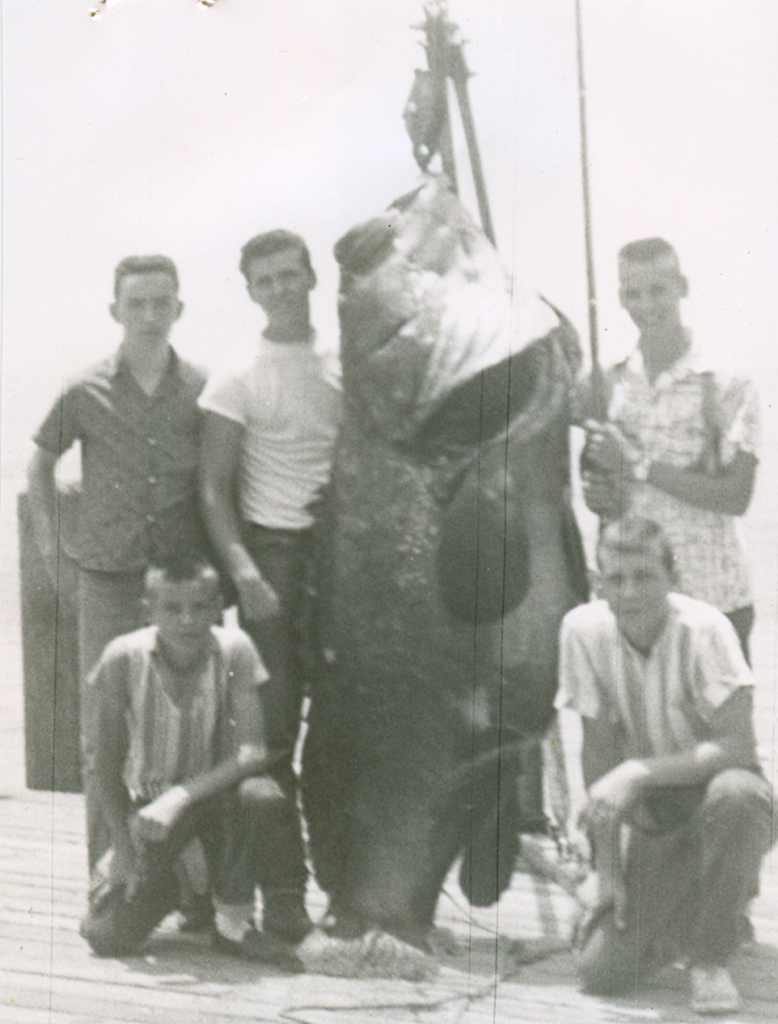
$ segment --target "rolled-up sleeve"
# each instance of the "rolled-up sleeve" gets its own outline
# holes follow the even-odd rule
[[[589,652],[583,639],[576,627],[576,617],[575,610],[563,618],[560,635],[559,683],[555,704],[556,709],[570,708],[586,718],[597,719],[602,711],[596,675]]]
[[[722,460],[725,464],[729,463],[738,450],[757,457],[760,444],[760,420],[758,395],[755,387],[748,379],[738,378],[729,382],[722,398]]]
[[[705,721],[709,721],[715,711],[725,703],[734,692],[743,687],[754,686],[754,677],[744,658],[736,633],[724,615],[717,615],[700,634],[695,654],[694,691],[693,696],[697,711]]]
[[[68,389],[62,393],[56,401],[33,439],[37,446],[58,457],[70,448],[80,436],[77,411],[78,401],[78,392],[73,389]]]
[[[232,373],[215,374],[208,382],[199,398],[199,406],[203,411],[215,413],[241,425],[246,426],[249,418],[248,411],[249,398],[244,380],[240,375]]]

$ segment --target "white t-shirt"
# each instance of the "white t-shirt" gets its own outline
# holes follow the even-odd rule
[[[327,374],[322,360],[315,351],[311,340],[296,342],[273,342],[262,337],[254,361],[231,372],[217,373],[208,382],[199,400],[200,407],[241,424],[245,429],[241,453],[239,488],[240,515],[247,521],[276,529],[300,530],[308,527],[314,522],[307,507],[329,478],[333,446],[340,418],[341,396]]]
[[[604,599],[578,606],[563,618],[560,640],[560,686],[555,703],[557,708],[570,707],[582,716],[596,721],[606,716],[622,738],[621,758],[641,758],[667,755],[691,748],[708,738],[708,727],[714,712],[740,687],[754,685],[731,622],[713,606],[676,593],[669,595],[669,611],[661,635],[646,655],[634,648],[618,628],[615,617]]]

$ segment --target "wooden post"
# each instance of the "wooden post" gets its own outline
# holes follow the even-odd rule
[[[19,494],[17,507],[20,567],[26,781],[29,789],[81,792],[80,747],[79,655],[76,604],[76,567],[61,546],[60,555],[63,571],[58,590],[53,586],[35,542],[27,495]],[[63,534],[69,535],[67,526],[77,518],[80,495],[75,489],[61,493],[60,505]]]

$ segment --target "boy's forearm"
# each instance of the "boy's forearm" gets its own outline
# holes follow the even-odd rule
[[[231,497],[226,493],[228,489],[224,483],[210,479],[206,476],[201,485],[200,494],[205,521],[210,536],[217,550],[224,561],[228,571],[233,579],[240,575],[250,557],[242,541],[238,516]]]
[[[692,785],[705,783],[721,771],[736,768],[749,769],[753,767],[754,757],[748,743],[733,737],[728,739],[710,741],[699,744],[693,749],[670,755],[644,759],[642,763],[645,767],[645,786],[653,787]]]
[[[247,745],[241,747],[236,755],[205,773],[183,783],[182,787],[188,795],[188,804],[194,804],[230,789],[246,778],[263,773],[269,767],[270,759],[265,748],[258,745]]]
[[[28,498],[33,529],[38,547],[44,558],[49,559],[55,556],[57,545],[56,527],[57,497],[54,469],[56,458],[39,449],[32,458],[27,474]]]
[[[558,711],[554,738],[560,747],[559,757],[564,769],[568,805],[567,820],[570,827],[575,827],[586,804],[586,788],[584,784],[581,759],[582,751],[582,731],[579,715],[568,708],[562,708]]]
[[[688,504],[709,511],[727,515],[738,516],[744,514],[750,502],[753,481],[745,481],[738,475],[724,475],[715,476],[679,468],[662,462],[653,462],[648,469],[646,480],[653,486]]]
[[[129,821],[131,810],[131,803],[128,791],[120,779],[108,778],[98,767],[94,776],[93,783],[99,805],[111,836],[111,845],[115,847],[130,844]]]

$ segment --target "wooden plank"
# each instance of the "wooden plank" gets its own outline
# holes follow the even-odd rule
[[[420,1021],[457,1024],[486,1021],[537,1022],[678,1021],[688,1014],[685,990],[647,990],[643,1008],[624,1002],[594,1002],[579,994],[569,954],[525,967],[512,964],[506,954],[513,939],[542,935],[551,915],[561,929],[573,904],[556,885],[519,872],[497,908],[474,910],[465,903],[452,873],[441,897],[437,920],[454,934],[460,952],[444,958],[439,982],[421,987],[398,982],[359,981],[311,976],[285,976],[212,953],[206,937],[184,937],[169,929],[153,938],[141,956],[120,961],[95,958],[76,931],[86,898],[86,869],[82,834],[72,828],[76,814],[83,821],[83,798],[41,793],[4,803],[7,825],[0,843],[0,889],[4,897],[0,911],[0,963],[5,971],[0,991],[17,1000],[7,1020],[122,1021],[180,1021],[299,1020],[343,1024],[363,1022]],[[752,913],[760,938],[765,928],[775,935],[778,882],[774,858],[763,873],[762,891]],[[770,1001],[750,1000],[742,1020],[778,1021],[778,1011]],[[771,985],[757,971],[744,990],[751,994],[767,991]],[[309,904],[323,909],[327,898],[312,885]],[[55,831],[59,821],[70,830],[66,840]],[[494,985],[494,965],[507,976]],[[776,964],[760,954],[763,971]]]
[[[237,998],[226,988],[218,994],[192,994],[176,989],[168,989],[158,986],[144,990],[134,985],[124,985],[103,981],[98,985],[85,983],[82,979],[68,979],[16,972],[2,982],[7,1001],[33,1009],[42,1010],[48,1007],[56,1011],[78,1016],[82,1021],[142,1023],[148,1021],[154,1024],[171,1021],[211,1022],[228,1024],[249,1020],[271,1024],[278,1021],[279,1008],[263,1003],[259,990],[256,999]]]
[[[82,1015],[76,1015],[57,1013],[53,1014],[51,1009],[36,1009],[26,1006],[21,1006],[13,1002],[2,1004],[2,1016],[3,1024],[80,1024],[84,1019]]]

